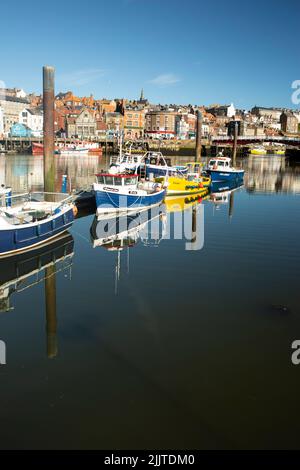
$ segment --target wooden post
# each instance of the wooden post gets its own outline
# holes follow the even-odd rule
[[[196,112],[197,120],[196,127],[196,146],[195,161],[201,161],[201,147],[202,127],[202,115],[200,111],[198,109]]]
[[[234,203],[234,193],[232,190],[230,194],[229,207],[229,217],[230,219],[233,215]]]
[[[232,156],[232,165],[235,166],[236,164],[236,160],[237,146],[238,128],[238,123],[239,122],[235,121],[234,132],[233,153]]]
[[[55,192],[55,177],[54,154],[54,68],[49,66],[43,66],[43,97],[44,119],[43,129],[44,133],[44,192]]]

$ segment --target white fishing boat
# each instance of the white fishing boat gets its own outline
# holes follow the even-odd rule
[[[97,180],[93,185],[93,189],[95,193],[95,197],[98,216],[112,213],[121,212],[135,211],[139,209],[145,209],[159,204],[163,201],[166,192],[162,184],[148,181],[139,181],[138,174],[130,174],[126,173],[113,175],[109,173],[100,173],[96,175]]]
[[[84,155],[82,156],[88,155],[89,151],[89,148],[85,146],[77,145],[69,145],[62,148],[58,148],[56,152],[57,154],[66,156],[71,155]]]

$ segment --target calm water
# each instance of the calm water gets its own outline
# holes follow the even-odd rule
[[[8,364],[0,366],[0,448],[161,448],[300,448],[300,368],[291,364],[291,342],[300,338],[299,276],[300,272],[300,167],[293,167],[282,157],[252,157],[241,161],[245,169],[245,186],[233,192],[211,197],[199,203],[198,236],[204,235],[204,242],[198,250],[187,250],[186,239],[164,238],[166,225],[172,226],[175,215],[185,208],[187,216],[187,239],[192,229],[192,207],[179,200],[176,206],[164,208],[158,219],[156,240],[147,240],[146,234],[132,235],[125,248],[120,251],[101,246],[94,247],[90,231],[94,221],[93,214],[76,220],[68,236],[35,254],[0,262],[0,339],[6,342]],[[0,157],[0,179],[17,191],[42,189],[42,159],[37,156]],[[81,158],[57,157],[57,190],[60,190],[62,174],[68,173],[72,187],[82,187],[92,182],[94,173],[105,166],[105,162],[97,157]]]

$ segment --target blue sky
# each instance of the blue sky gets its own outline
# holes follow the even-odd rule
[[[205,104],[234,102],[237,107],[248,108],[256,105],[296,107],[291,102],[292,82],[300,78],[300,31],[299,24],[300,0],[273,1],[267,0],[233,1],[191,0],[107,0],[63,1],[51,0],[48,12],[43,2],[33,0],[23,1],[16,0],[1,5],[1,24],[0,35],[2,39],[0,70],[0,79],[9,87],[21,87],[28,91],[41,92],[42,76],[41,69],[44,64],[56,66],[56,92],[71,90],[80,95],[89,95],[93,93],[95,97],[120,97],[137,98],[143,86],[146,97],[152,102]]]

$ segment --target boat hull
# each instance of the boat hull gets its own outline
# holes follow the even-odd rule
[[[212,184],[213,182],[232,181],[238,181],[243,179],[244,175],[244,170],[238,171],[239,170],[230,172],[214,170],[209,170],[207,171],[211,178]]]
[[[97,215],[104,214],[114,212],[119,212],[132,210],[136,210],[140,208],[144,208],[152,206],[159,204],[164,200],[165,194],[165,190],[160,191],[152,194],[144,195],[140,195],[118,194],[111,191],[107,191],[95,190],[95,194],[97,210]]]
[[[32,224],[17,226],[11,228],[0,230],[0,257],[10,256],[23,251],[33,249],[54,238],[61,234],[70,228],[73,222],[74,218],[73,208],[71,207],[64,212],[57,215],[50,220],[45,220]]]
[[[146,177],[150,177],[151,173],[154,177],[166,176],[168,174],[169,176],[178,174],[185,175],[187,174],[187,167],[185,168],[168,167],[162,166],[151,165],[147,164],[146,167]]]
[[[267,153],[267,151],[265,150],[257,150],[251,149],[250,152],[250,154],[255,155],[266,155]]]

